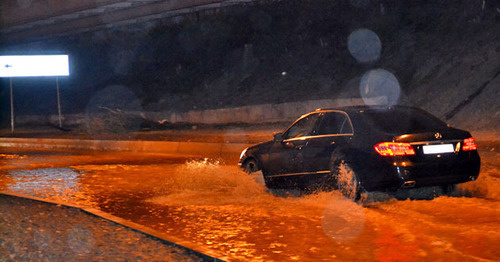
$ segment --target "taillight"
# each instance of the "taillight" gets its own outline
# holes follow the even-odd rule
[[[408,143],[386,142],[377,143],[374,147],[378,154],[382,156],[396,156],[411,155],[415,155],[415,152],[412,146]]]
[[[464,151],[468,151],[477,150],[477,144],[475,143],[475,139],[472,137],[468,138],[463,140],[463,145],[462,150]]]

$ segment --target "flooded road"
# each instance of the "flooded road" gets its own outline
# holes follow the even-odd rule
[[[378,200],[363,206],[347,201],[338,192],[320,192],[309,194],[293,191],[270,191],[265,188],[260,174],[250,176],[240,171],[234,166],[207,159],[189,159],[185,157],[158,154],[67,152],[33,152],[2,149],[0,153],[0,190],[90,206],[222,253],[234,261],[334,260],[420,261],[425,260],[452,261],[498,261],[500,257],[498,246],[500,242],[500,155],[496,149],[481,150],[482,164],[481,175],[477,181],[461,185],[456,197],[438,196],[431,200],[410,200],[398,201],[383,195],[372,195]]]

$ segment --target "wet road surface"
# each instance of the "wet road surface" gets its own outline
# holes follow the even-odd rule
[[[259,174],[250,176],[238,170],[233,164],[229,165],[212,160],[196,159],[172,155],[106,152],[35,151],[0,149],[0,190],[74,203],[95,208],[226,254],[230,260],[295,260],[299,261],[322,260],[348,260],[409,261],[435,260],[444,261],[498,261],[500,254],[498,247],[500,240],[500,154],[494,149],[481,151],[482,169],[479,180],[459,186],[457,197],[438,196],[431,200],[397,201],[381,194],[372,196],[380,200],[363,206],[345,200],[336,192],[320,192],[308,194],[292,191],[267,191]]]

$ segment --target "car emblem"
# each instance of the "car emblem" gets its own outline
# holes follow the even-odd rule
[[[442,137],[442,135],[438,132],[434,134],[435,138],[437,139],[441,139]]]

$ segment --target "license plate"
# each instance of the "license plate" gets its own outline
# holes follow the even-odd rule
[[[429,145],[423,146],[423,150],[424,154],[435,154],[448,153],[452,153],[454,152],[454,148],[452,144],[441,144],[439,145]]]

